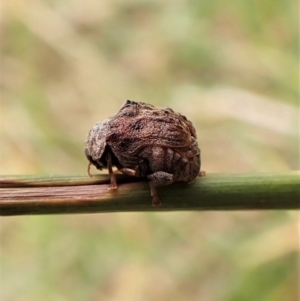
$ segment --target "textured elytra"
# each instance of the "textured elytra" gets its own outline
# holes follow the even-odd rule
[[[153,199],[152,203],[155,207],[161,203],[157,194],[156,187],[170,184],[176,181],[185,181],[190,183],[198,176],[200,169],[200,150],[196,138],[196,132],[191,122],[184,116],[179,113],[175,113],[171,108],[158,108],[148,104],[127,100],[115,116],[95,124],[88,134],[85,151],[86,156],[91,163],[98,169],[108,168],[111,179],[110,189],[117,188],[115,177],[112,168],[114,166],[123,173],[130,176],[148,178]]]

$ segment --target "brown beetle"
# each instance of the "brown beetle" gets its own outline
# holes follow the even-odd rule
[[[86,156],[90,162],[88,168],[88,174],[91,163],[98,169],[108,168],[111,181],[110,189],[117,189],[116,180],[112,168],[114,165],[121,173],[131,176],[147,178],[150,186],[153,206],[157,206],[161,204],[155,187],[168,185],[176,181],[182,181],[191,182],[198,176],[200,169],[200,150],[197,143],[195,130],[191,122],[187,120],[185,116],[175,112],[169,108],[157,108],[149,104],[127,100],[116,115],[101,122],[96,123],[88,134],[85,151]]]

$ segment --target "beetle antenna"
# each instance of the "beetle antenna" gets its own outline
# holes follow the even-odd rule
[[[91,178],[93,178],[93,176],[90,171],[91,165],[92,165],[90,161],[87,168],[88,177],[89,176]]]

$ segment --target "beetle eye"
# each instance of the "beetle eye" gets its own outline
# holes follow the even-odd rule
[[[95,164],[97,168],[97,169],[102,170],[102,168],[106,167],[104,165],[100,160],[100,159],[94,162],[97,164]]]

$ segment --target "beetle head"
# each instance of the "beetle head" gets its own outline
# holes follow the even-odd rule
[[[91,163],[97,167],[97,169],[107,168],[107,145],[106,140],[109,128],[109,120],[104,120],[104,121],[96,123],[93,127],[89,132],[86,143],[85,154],[87,158]]]

